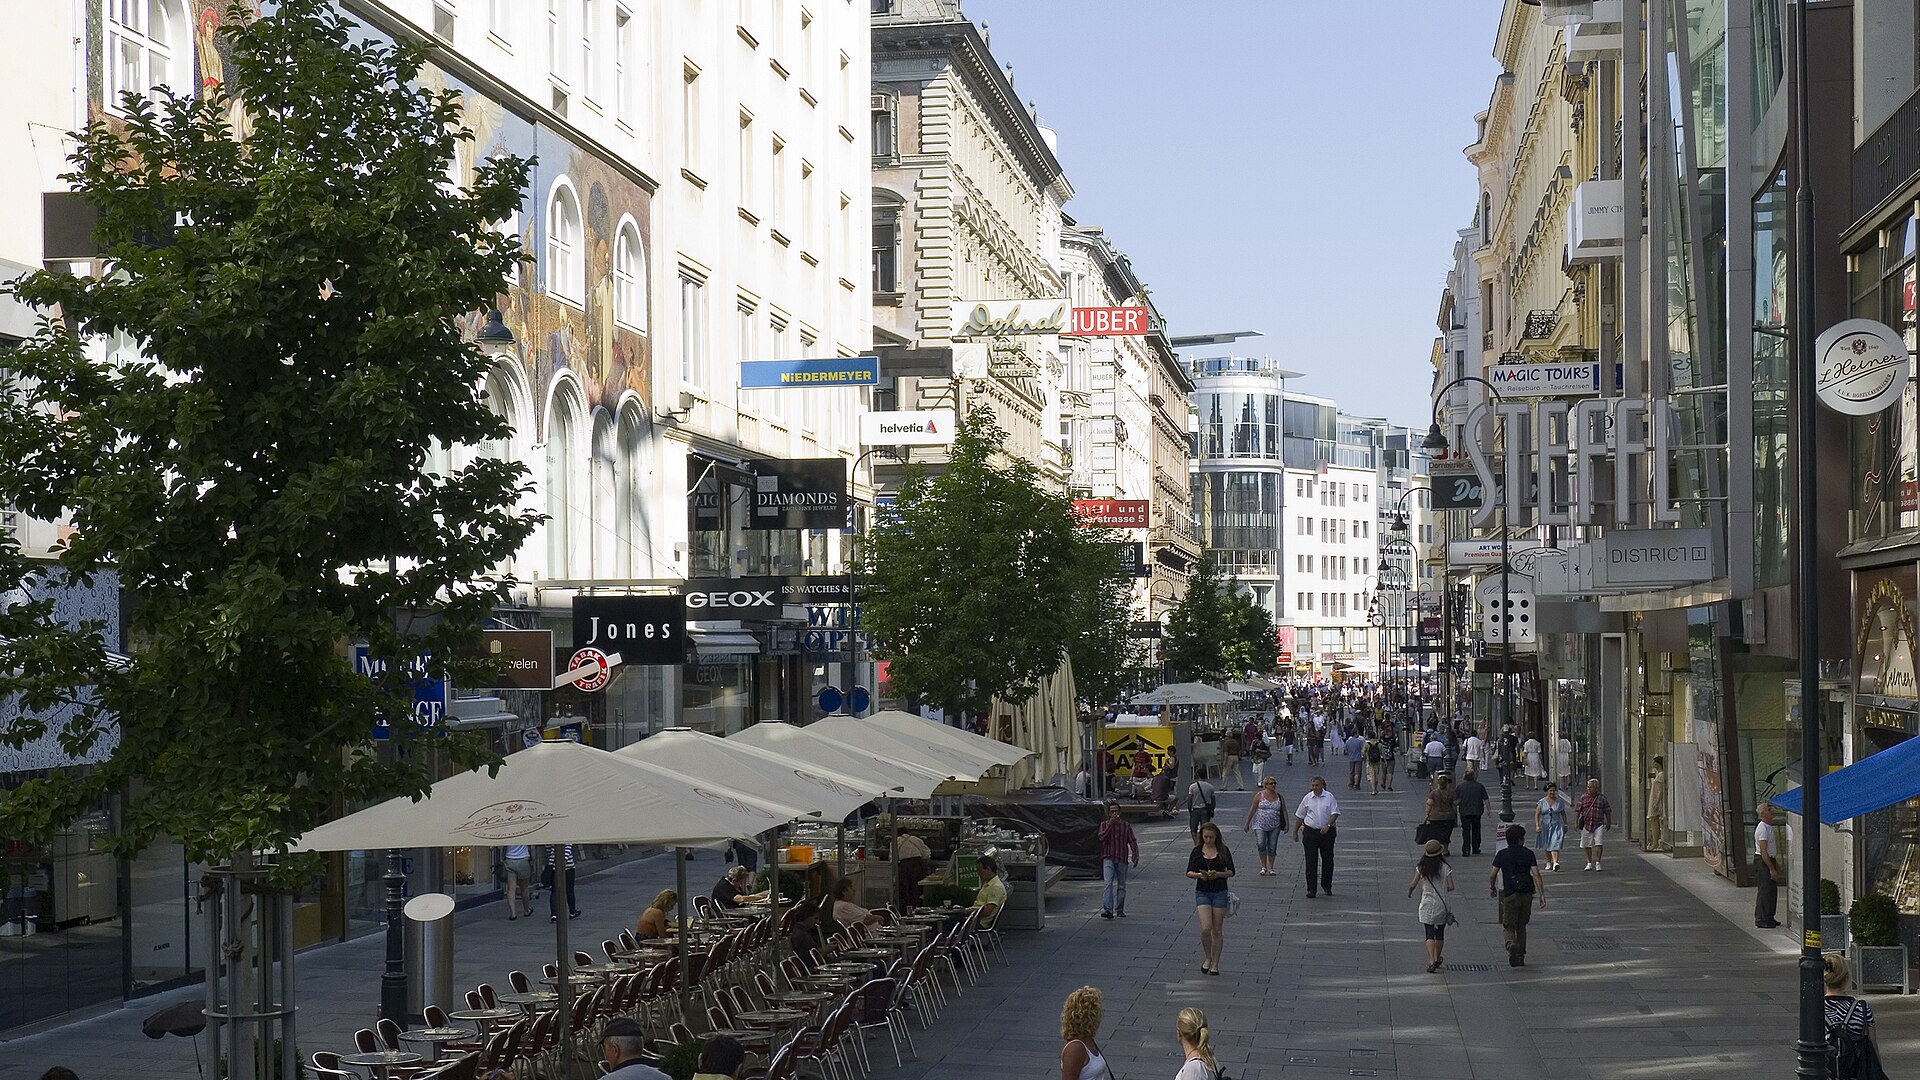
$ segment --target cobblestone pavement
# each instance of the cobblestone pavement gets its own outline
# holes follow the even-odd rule
[[[1600,875],[1572,868],[1548,879],[1548,906],[1533,917],[1527,967],[1508,968],[1486,882],[1489,858],[1455,857],[1457,926],[1449,932],[1446,971],[1428,975],[1413,902],[1406,897],[1419,795],[1406,789],[1375,797],[1346,789],[1344,771],[1329,770],[1343,807],[1334,895],[1307,900],[1298,846],[1283,841],[1278,877],[1258,878],[1251,837],[1239,831],[1247,796],[1226,792],[1218,815],[1243,873],[1235,883],[1244,907],[1229,923],[1222,976],[1200,974],[1184,822],[1142,825],[1143,861],[1132,882],[1127,920],[1100,920],[1098,882],[1068,881],[1057,888],[1045,932],[1007,936],[1012,964],[996,966],[924,1033],[914,1032],[920,1056],[897,1070],[881,1045],[883,1080],[1057,1076],[1059,1004],[1081,984],[1101,987],[1108,1009],[1101,1042],[1120,1080],[1170,1079],[1180,1064],[1171,1028],[1179,1007],[1206,1009],[1229,1073],[1238,1080],[1364,1076],[1455,1080],[1723,1078],[1746,1074],[1791,1075],[1796,968],[1789,940],[1748,933],[1625,845],[1614,846]],[[139,1020],[168,1001],[196,996],[183,991],[0,1045],[0,1080],[35,1080],[52,1063],[73,1066],[84,1080],[111,1077],[180,1080],[199,1076],[186,1040],[148,1041],[138,1032]],[[302,1049],[339,1048],[373,1017],[383,945],[378,935],[301,954],[299,962]],[[457,915],[458,985],[501,980],[510,968],[533,969],[551,954],[551,924],[545,919],[508,922],[498,904]],[[658,856],[584,878],[575,939],[591,948],[629,921],[672,876],[672,860]],[[1894,1076],[1920,1074],[1920,1000],[1874,995],[1884,1054]],[[717,857],[707,853],[690,866],[689,885],[703,889],[722,870]],[[1282,792],[1297,801],[1309,770],[1279,768]]]

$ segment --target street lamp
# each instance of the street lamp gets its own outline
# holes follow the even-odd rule
[[[859,711],[854,704],[854,696],[857,684],[857,567],[856,549],[859,530],[858,507],[851,495],[860,465],[869,457],[877,455],[897,461],[904,459],[895,447],[881,446],[867,450],[856,457],[851,467],[849,476],[847,567],[848,584],[846,610],[846,688],[843,705],[846,715],[857,716]]]
[[[1430,485],[1412,485],[1396,499],[1393,512],[1394,516],[1391,528],[1392,538],[1389,545],[1404,544],[1410,565],[1418,567],[1418,550],[1411,538],[1409,523],[1408,501],[1416,492],[1427,491],[1431,500],[1432,489]],[[1403,666],[1402,694],[1404,703],[1410,704],[1410,696],[1407,692],[1410,680]],[[1414,640],[1414,636],[1409,632],[1408,641]],[[1416,568],[1412,576],[1418,576]]]
[[[1501,663],[1503,724],[1514,723],[1511,662],[1512,631],[1510,581],[1510,544],[1508,532],[1508,505],[1512,492],[1502,490],[1499,496],[1501,561],[1501,625],[1503,629]],[[1444,395],[1456,385],[1472,382],[1484,385],[1496,402],[1504,403],[1504,397],[1491,382],[1478,376],[1466,375],[1451,380],[1436,391],[1433,422],[1421,446],[1433,454],[1445,454],[1451,446],[1440,425],[1439,419]],[[1515,819],[1513,804],[1513,761],[1508,761],[1502,776],[1502,808],[1499,816],[1503,824],[1511,824]],[[1493,490],[1483,492],[1483,499],[1493,497]]]

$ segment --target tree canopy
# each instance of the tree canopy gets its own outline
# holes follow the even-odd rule
[[[515,508],[524,470],[475,449],[508,433],[479,393],[490,360],[462,333],[474,314],[496,306],[519,243],[491,227],[518,207],[529,163],[504,157],[477,164],[464,190],[447,183],[447,163],[466,139],[458,94],[420,87],[423,48],[359,40],[325,0],[282,0],[272,17],[228,22],[229,80],[196,99],[125,97],[122,118],[95,122],[79,137],[67,180],[99,213],[100,275],[27,274],[10,291],[49,315],[33,338],[0,359],[0,502],[71,528],[52,568],[0,543],[0,596],[23,583],[37,600],[0,613],[0,740],[15,747],[53,734],[74,754],[113,747],[91,770],[58,770],[0,794],[0,834],[37,838],[110,795],[127,793],[113,842],[125,852],[165,833],[198,860],[280,845],[346,801],[422,792],[430,782],[423,742],[457,768],[492,760],[481,738],[415,725],[410,666],[471,677],[478,663],[455,659],[511,584],[495,570],[525,542],[535,519]],[[130,662],[110,664],[98,628],[57,626],[43,586],[112,573],[123,592]],[[377,680],[356,675],[346,648],[359,641],[389,666]],[[395,754],[369,753],[374,722],[389,723]],[[448,449],[460,468],[429,468]]]
[[[1162,646],[1170,679],[1215,682],[1228,678],[1272,672],[1277,664],[1276,624],[1270,612],[1236,589],[1232,580],[1223,577],[1211,558],[1204,555],[1183,599],[1169,615]]]
[[[1079,528],[1066,493],[1045,488],[1032,464],[1000,454],[1005,435],[986,410],[974,410],[959,426],[946,466],[937,472],[911,465],[890,516],[876,525],[860,559],[872,587],[861,596],[861,624],[875,638],[875,654],[889,661],[894,688],[952,711],[985,712],[993,698],[1022,702],[1071,654],[1079,677],[1093,686],[1116,678],[1106,644],[1125,636],[1128,616],[1119,543],[1107,531]]]

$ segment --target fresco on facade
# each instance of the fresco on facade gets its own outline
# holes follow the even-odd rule
[[[463,184],[471,180],[475,163],[497,155],[515,155],[536,160],[516,223],[528,260],[499,300],[504,319],[518,341],[526,381],[535,402],[544,402],[555,374],[566,369],[578,378],[588,409],[617,410],[621,398],[631,390],[646,409],[652,405],[648,335],[615,324],[612,269],[616,236],[622,220],[631,215],[641,240],[643,276],[651,266],[650,193],[620,170],[589,153],[560,133],[492,100],[431,65],[420,75],[424,85],[460,92],[473,140],[461,144],[450,175]],[[544,290],[547,198],[557,177],[566,176],[580,201],[586,258],[586,301],[584,307],[550,297]],[[231,51],[220,31],[230,0],[182,0],[181,11],[193,28],[194,85],[204,90],[225,82]],[[97,0],[88,6],[89,115],[104,118],[105,10]],[[545,409],[528,418],[536,441],[544,438]],[[387,36],[362,27],[356,38],[385,41]],[[643,297],[651,297],[650,280],[638,282]],[[262,0],[251,0],[253,13],[262,11]]]

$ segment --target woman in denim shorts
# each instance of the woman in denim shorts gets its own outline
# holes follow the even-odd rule
[[[1217,976],[1223,946],[1224,926],[1231,904],[1230,880],[1234,875],[1234,862],[1230,851],[1225,847],[1218,825],[1208,820],[1198,828],[1198,841],[1190,855],[1187,876],[1196,882],[1196,914],[1200,926],[1204,974]]]

